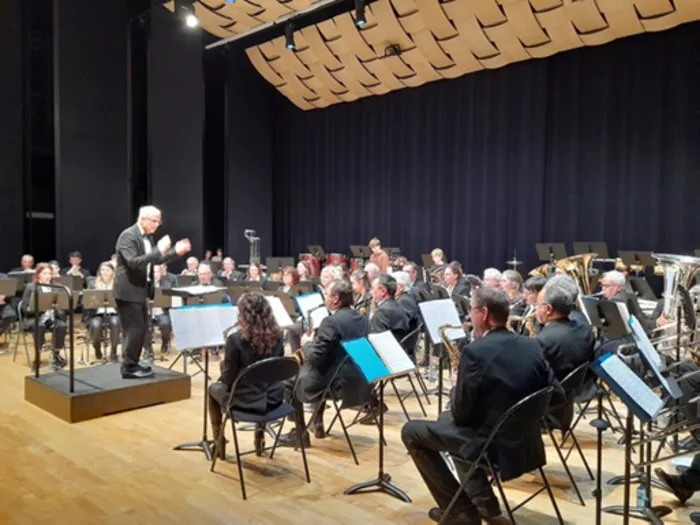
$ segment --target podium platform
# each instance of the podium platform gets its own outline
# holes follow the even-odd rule
[[[116,363],[75,370],[75,392],[71,394],[68,387],[68,371],[63,371],[42,375],[38,378],[31,376],[25,377],[25,400],[67,422],[75,423],[116,413],[191,398],[191,379],[189,375],[165,368],[154,366],[155,377],[145,379],[121,379],[120,364]]]

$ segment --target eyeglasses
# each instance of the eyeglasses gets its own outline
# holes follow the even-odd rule
[[[544,302],[540,302],[534,303],[535,308],[536,307],[545,306],[549,305],[549,303],[542,301]]]
[[[155,224],[163,225],[162,224],[162,219],[160,218],[144,217],[144,219]]]

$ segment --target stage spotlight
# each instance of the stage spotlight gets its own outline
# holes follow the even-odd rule
[[[285,44],[287,49],[292,50],[296,49],[294,38],[294,27],[292,23],[285,25]]]
[[[366,24],[365,9],[364,0],[354,0],[355,8],[355,25],[358,27],[362,27]]]

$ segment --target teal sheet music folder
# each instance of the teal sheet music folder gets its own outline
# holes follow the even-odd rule
[[[390,371],[380,358],[367,338],[361,338],[341,343],[350,357],[363,374],[368,382],[370,383],[380,378],[390,375]]]

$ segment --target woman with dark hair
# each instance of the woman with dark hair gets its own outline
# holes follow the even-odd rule
[[[461,264],[457,261],[453,261],[448,264],[445,267],[443,275],[444,284],[450,296],[457,295],[465,297],[469,297],[469,287],[462,281],[463,272]]]
[[[259,282],[261,289],[266,279],[261,266],[257,263],[251,263],[247,271],[247,275],[245,280],[251,282]]]
[[[58,310],[51,310],[40,313],[37,321],[35,314],[31,312],[34,304],[34,294],[37,288],[46,293],[54,293],[54,289],[41,286],[53,283],[53,273],[51,267],[46,263],[40,263],[36,266],[33,282],[26,285],[22,300],[22,310],[24,322],[24,329],[33,331],[34,323],[38,322],[39,342],[39,347],[44,345],[46,330],[52,330],[52,346],[51,363],[54,368],[62,368],[66,363],[64,358],[60,356],[60,350],[64,348],[67,325],[65,321],[66,317],[66,312]]]
[[[276,322],[269,303],[260,292],[253,292],[242,295],[237,304],[239,313],[238,321],[239,329],[228,336],[226,343],[225,356],[221,364],[221,378],[209,387],[209,409],[214,437],[221,437],[216,446],[216,452],[219,458],[225,458],[225,442],[221,431],[222,409],[227,404],[232,386],[239,374],[251,364],[270,357],[280,357],[284,355],[282,332]],[[250,383],[244,379],[238,384],[231,408],[247,412],[265,413],[279,406],[283,402],[284,388],[283,383],[262,386]],[[255,447],[259,454],[264,445],[264,425],[260,424],[255,428]]]
[[[359,311],[365,315],[369,314],[372,301],[371,288],[367,272],[363,270],[356,270],[351,275],[350,279],[353,290],[354,298],[353,308]]]
[[[291,291],[294,292],[293,287],[299,283],[299,273],[294,267],[288,266],[283,268],[282,272],[282,276],[283,284],[280,288],[279,291],[283,292],[289,295]],[[299,294],[298,293],[294,293],[293,297]]]
[[[311,276],[311,268],[310,264],[306,261],[299,261],[296,268],[299,275],[300,281],[308,281]]]

